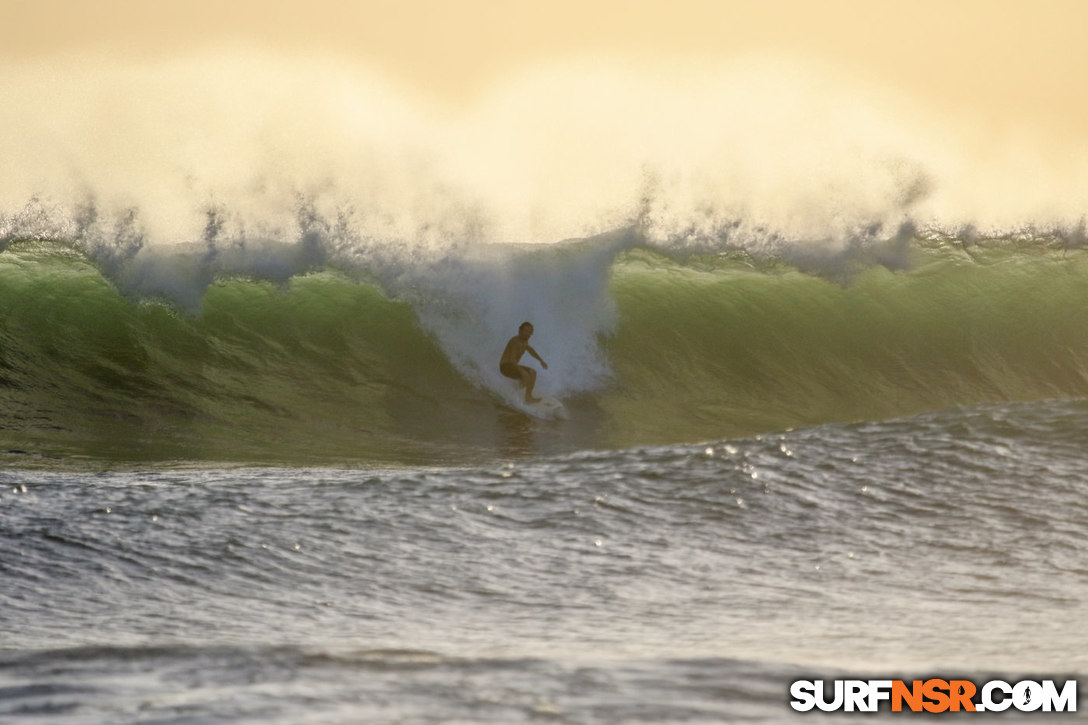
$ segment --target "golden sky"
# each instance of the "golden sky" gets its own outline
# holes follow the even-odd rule
[[[838,71],[994,128],[1063,137],[1078,144],[1088,141],[1088,2],[1081,0],[628,0],[151,0],[0,0],[0,23],[5,27],[0,63],[73,55],[152,59],[236,44],[305,56],[326,56],[370,66],[413,88],[453,103],[464,103],[494,82],[553,59],[609,57],[651,64],[659,60],[718,61],[749,53],[779,53],[828,64]]]
[[[652,62],[661,59],[725,59],[751,52],[782,52],[827,63],[842,71],[948,109],[991,121],[997,116],[1052,132],[1088,137],[1088,2],[1081,0],[528,0],[197,0],[156,2],[149,0],[0,0],[0,18],[5,29],[0,62],[73,54],[146,58],[167,57],[207,46],[239,45],[358,61],[426,92],[451,101],[464,101],[499,78],[555,58],[605,56]]]

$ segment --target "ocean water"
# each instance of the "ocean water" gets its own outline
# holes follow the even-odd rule
[[[539,76],[482,102],[471,116],[443,126],[370,82],[263,62],[205,65],[73,71],[63,78],[5,71],[0,97],[13,111],[0,142],[0,608],[0,721],[24,723],[484,723],[795,722],[788,687],[794,679],[966,677],[975,681],[1088,677],[1088,456],[1088,333],[1083,176],[1006,173],[969,186],[948,147],[881,105],[863,108],[835,84],[735,70],[669,90],[618,76]],[[537,389],[565,401],[566,419],[535,418],[496,368],[504,344],[524,319],[536,325],[532,344],[548,362]],[[1077,715],[1006,714],[1001,720],[1077,721]],[[783,113],[800,111],[811,147]]]

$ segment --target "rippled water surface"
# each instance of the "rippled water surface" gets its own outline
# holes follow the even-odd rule
[[[1088,407],[1077,401],[955,410],[884,423],[829,425],[766,436],[693,445],[601,451],[466,468],[348,469],[156,469],[104,473],[6,470],[0,495],[0,633],[0,714],[59,723],[196,722],[518,722],[542,718],[565,722],[789,720],[788,682],[815,674],[1074,673],[1088,671],[1088,556],[1083,439]]]

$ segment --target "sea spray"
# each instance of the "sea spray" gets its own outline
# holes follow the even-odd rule
[[[209,209],[216,213],[219,238],[269,239],[292,244],[303,234],[298,207],[308,204],[321,218],[342,221],[359,248],[386,247],[402,258],[483,243],[552,243],[638,225],[656,244],[740,245],[751,250],[787,246],[842,248],[875,228],[886,238],[904,223],[953,230],[972,224],[987,234],[1008,234],[1029,225],[1041,230],[1076,229],[1088,204],[1087,158],[1078,149],[1056,156],[1042,146],[992,147],[979,157],[939,111],[838,76],[830,69],[759,56],[707,68],[667,67],[650,74],[618,63],[566,63],[522,74],[461,109],[440,108],[362,69],[311,60],[292,62],[252,53],[231,52],[142,64],[72,62],[71,67],[12,65],[0,77],[0,103],[8,111],[0,138],[0,230],[5,238],[43,232],[40,215],[25,209],[48,209],[53,230],[66,228],[91,203],[102,227],[127,226],[150,244],[196,241],[206,235]]]
[[[524,321],[532,322],[537,331],[532,343],[549,364],[548,372],[539,377],[539,392],[563,396],[600,389],[610,379],[610,367],[599,347],[599,339],[614,331],[616,310],[608,291],[612,265],[619,251],[633,245],[638,238],[632,230],[565,245],[476,248],[459,257],[447,257],[432,265],[404,267],[386,286],[398,298],[411,303],[425,329],[432,333],[455,365],[467,378],[489,390],[504,390],[511,385],[497,370],[502,347]],[[379,276],[388,281],[388,269]]]

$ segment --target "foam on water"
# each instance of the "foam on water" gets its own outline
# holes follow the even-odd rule
[[[521,322],[530,321],[538,331],[531,342],[549,365],[547,375],[541,375],[539,392],[560,397],[601,388],[609,379],[610,369],[600,349],[599,338],[614,331],[616,311],[608,290],[612,264],[620,250],[634,244],[635,236],[628,232],[557,250],[501,247],[478,248],[456,258],[446,257],[437,264],[402,266],[386,285],[398,298],[410,301],[422,324],[437,340],[457,368],[470,380],[494,391],[505,390],[509,382],[498,372],[496,346],[516,334]],[[390,278],[388,269],[380,273],[383,280]],[[525,363],[537,364],[526,356]]]

